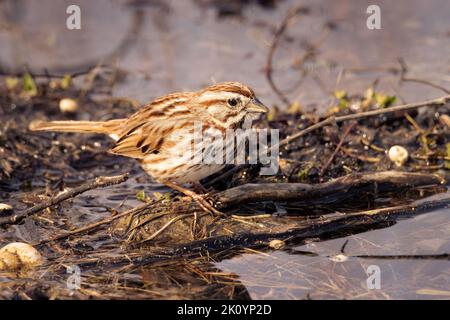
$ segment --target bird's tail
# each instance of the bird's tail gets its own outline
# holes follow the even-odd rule
[[[33,131],[45,131],[68,132],[91,133],[101,133],[109,135],[114,135],[119,129],[126,119],[115,119],[117,120],[101,121],[52,121],[48,122],[44,121],[34,121],[29,124],[29,129]]]

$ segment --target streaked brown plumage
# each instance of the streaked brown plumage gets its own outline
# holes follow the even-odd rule
[[[194,124],[201,122],[205,131],[214,129],[225,135],[226,129],[235,129],[241,127],[245,117],[250,113],[266,112],[267,108],[256,98],[254,92],[249,87],[237,82],[227,82],[217,84],[195,92],[183,92],[170,94],[157,99],[142,108],[127,119],[118,119],[100,122],[92,121],[55,121],[49,122],[37,121],[30,123],[30,130],[37,131],[78,132],[91,133],[102,133],[108,135],[116,141],[115,146],[109,152],[138,159],[145,171],[157,180],[190,196],[195,198],[205,210],[215,211],[202,198],[188,190],[181,187],[180,184],[191,182],[195,183],[204,178],[222,169],[224,165],[220,164],[191,163],[184,158],[180,156],[180,151],[191,148],[193,143]]]

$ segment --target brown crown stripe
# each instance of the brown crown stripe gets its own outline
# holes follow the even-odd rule
[[[180,101],[173,102],[176,103],[182,103],[191,98],[194,94],[198,95],[208,91],[213,92],[219,92],[221,91],[237,93],[250,98],[254,97],[254,91],[250,88],[238,83],[232,82],[226,82],[217,84],[196,92],[182,92],[174,93],[164,96],[157,98],[149,104],[142,108],[155,107],[171,101],[183,99]]]
[[[221,83],[223,84],[218,84],[202,90],[202,92],[209,91],[216,92],[223,91],[237,93],[245,96],[249,98],[255,97],[254,96],[254,92],[250,88],[234,83]]]

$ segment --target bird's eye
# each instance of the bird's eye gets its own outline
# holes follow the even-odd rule
[[[233,107],[237,105],[238,103],[238,99],[234,98],[230,98],[229,100],[228,98],[228,104]]]

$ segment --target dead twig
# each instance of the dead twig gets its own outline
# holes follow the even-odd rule
[[[274,233],[240,233],[229,236],[216,236],[194,241],[155,251],[133,255],[115,257],[111,258],[102,256],[98,258],[94,256],[90,257],[84,261],[77,261],[77,265],[86,266],[94,264],[113,265],[127,264],[131,263],[135,266],[144,265],[148,266],[154,263],[182,258],[193,257],[203,253],[209,254],[226,250],[230,251],[245,248],[268,248],[268,243],[273,240],[280,240],[298,245],[312,238],[322,237],[328,239],[332,238],[337,234],[345,231],[352,232],[364,230],[364,228],[371,228],[378,223],[394,222],[401,217],[411,217],[441,208],[449,207],[450,203],[450,197],[438,200],[432,200],[416,203],[385,208],[338,215],[308,221],[305,225]]]
[[[287,14],[280,25],[277,29],[275,33],[274,38],[269,49],[269,51],[265,68],[265,74],[268,81],[272,89],[277,95],[286,105],[290,105],[290,102],[280,89],[278,88],[273,79],[272,74],[272,70],[273,58],[274,54],[283,35],[286,30],[288,25],[292,18],[293,18],[300,13],[306,13],[307,9],[302,6],[295,6],[289,10]]]
[[[57,204],[61,203],[61,202],[74,197],[80,194],[93,189],[100,188],[122,183],[128,179],[128,174],[123,174],[123,175],[108,177],[98,177],[94,180],[77,187],[68,190],[61,193],[56,196],[49,199],[32,207],[7,217],[0,217],[0,226],[20,223],[24,219],[42,210]]]
[[[279,144],[273,147],[278,147],[286,145],[294,140],[295,140],[311,132],[328,125],[336,122],[336,118],[333,116],[331,116],[321,121],[302,130],[293,135],[286,138],[279,142]]]
[[[450,102],[450,95],[445,96],[441,97],[435,99],[421,102],[400,105],[386,108],[378,109],[373,110],[364,112],[341,116],[336,117],[335,120],[338,123],[351,120],[356,120],[373,116],[378,115],[395,112],[401,111],[405,111],[427,106],[430,107],[439,107],[444,106]]]
[[[299,80],[290,87],[284,90],[284,94],[290,93],[297,89],[301,84],[310,71],[305,65],[307,61],[315,57],[319,48],[327,39],[329,35],[331,30],[329,26],[325,26],[321,36],[319,36],[317,41],[308,45],[308,47],[301,57],[296,61],[295,60],[294,68],[299,69],[301,72]],[[328,95],[329,93],[323,86],[319,87]],[[317,81],[317,80],[321,81],[316,77],[312,78]]]
[[[138,243],[138,244],[142,244],[152,240],[162,233],[165,230],[170,226],[177,221],[188,217],[192,215],[193,214],[184,214],[173,218],[170,220],[159,229],[151,235]]]
[[[429,259],[434,260],[450,260],[450,254],[448,253],[443,253],[441,254],[433,254],[401,255],[349,255],[348,257],[356,258],[369,259],[373,259],[394,260],[425,260]]]
[[[348,125],[343,134],[339,142],[331,156],[330,156],[328,160],[322,168],[320,172],[320,176],[323,176],[326,171],[332,162],[334,158],[342,146],[346,138],[352,129],[356,124],[357,123],[352,123]]]
[[[434,88],[442,91],[446,93],[446,94],[450,94],[450,90],[440,85],[434,83],[430,81],[422,79],[406,77],[406,73],[408,72],[408,68],[406,62],[403,58],[399,58],[398,61],[401,67],[400,74],[400,82],[414,82],[424,84]]]

